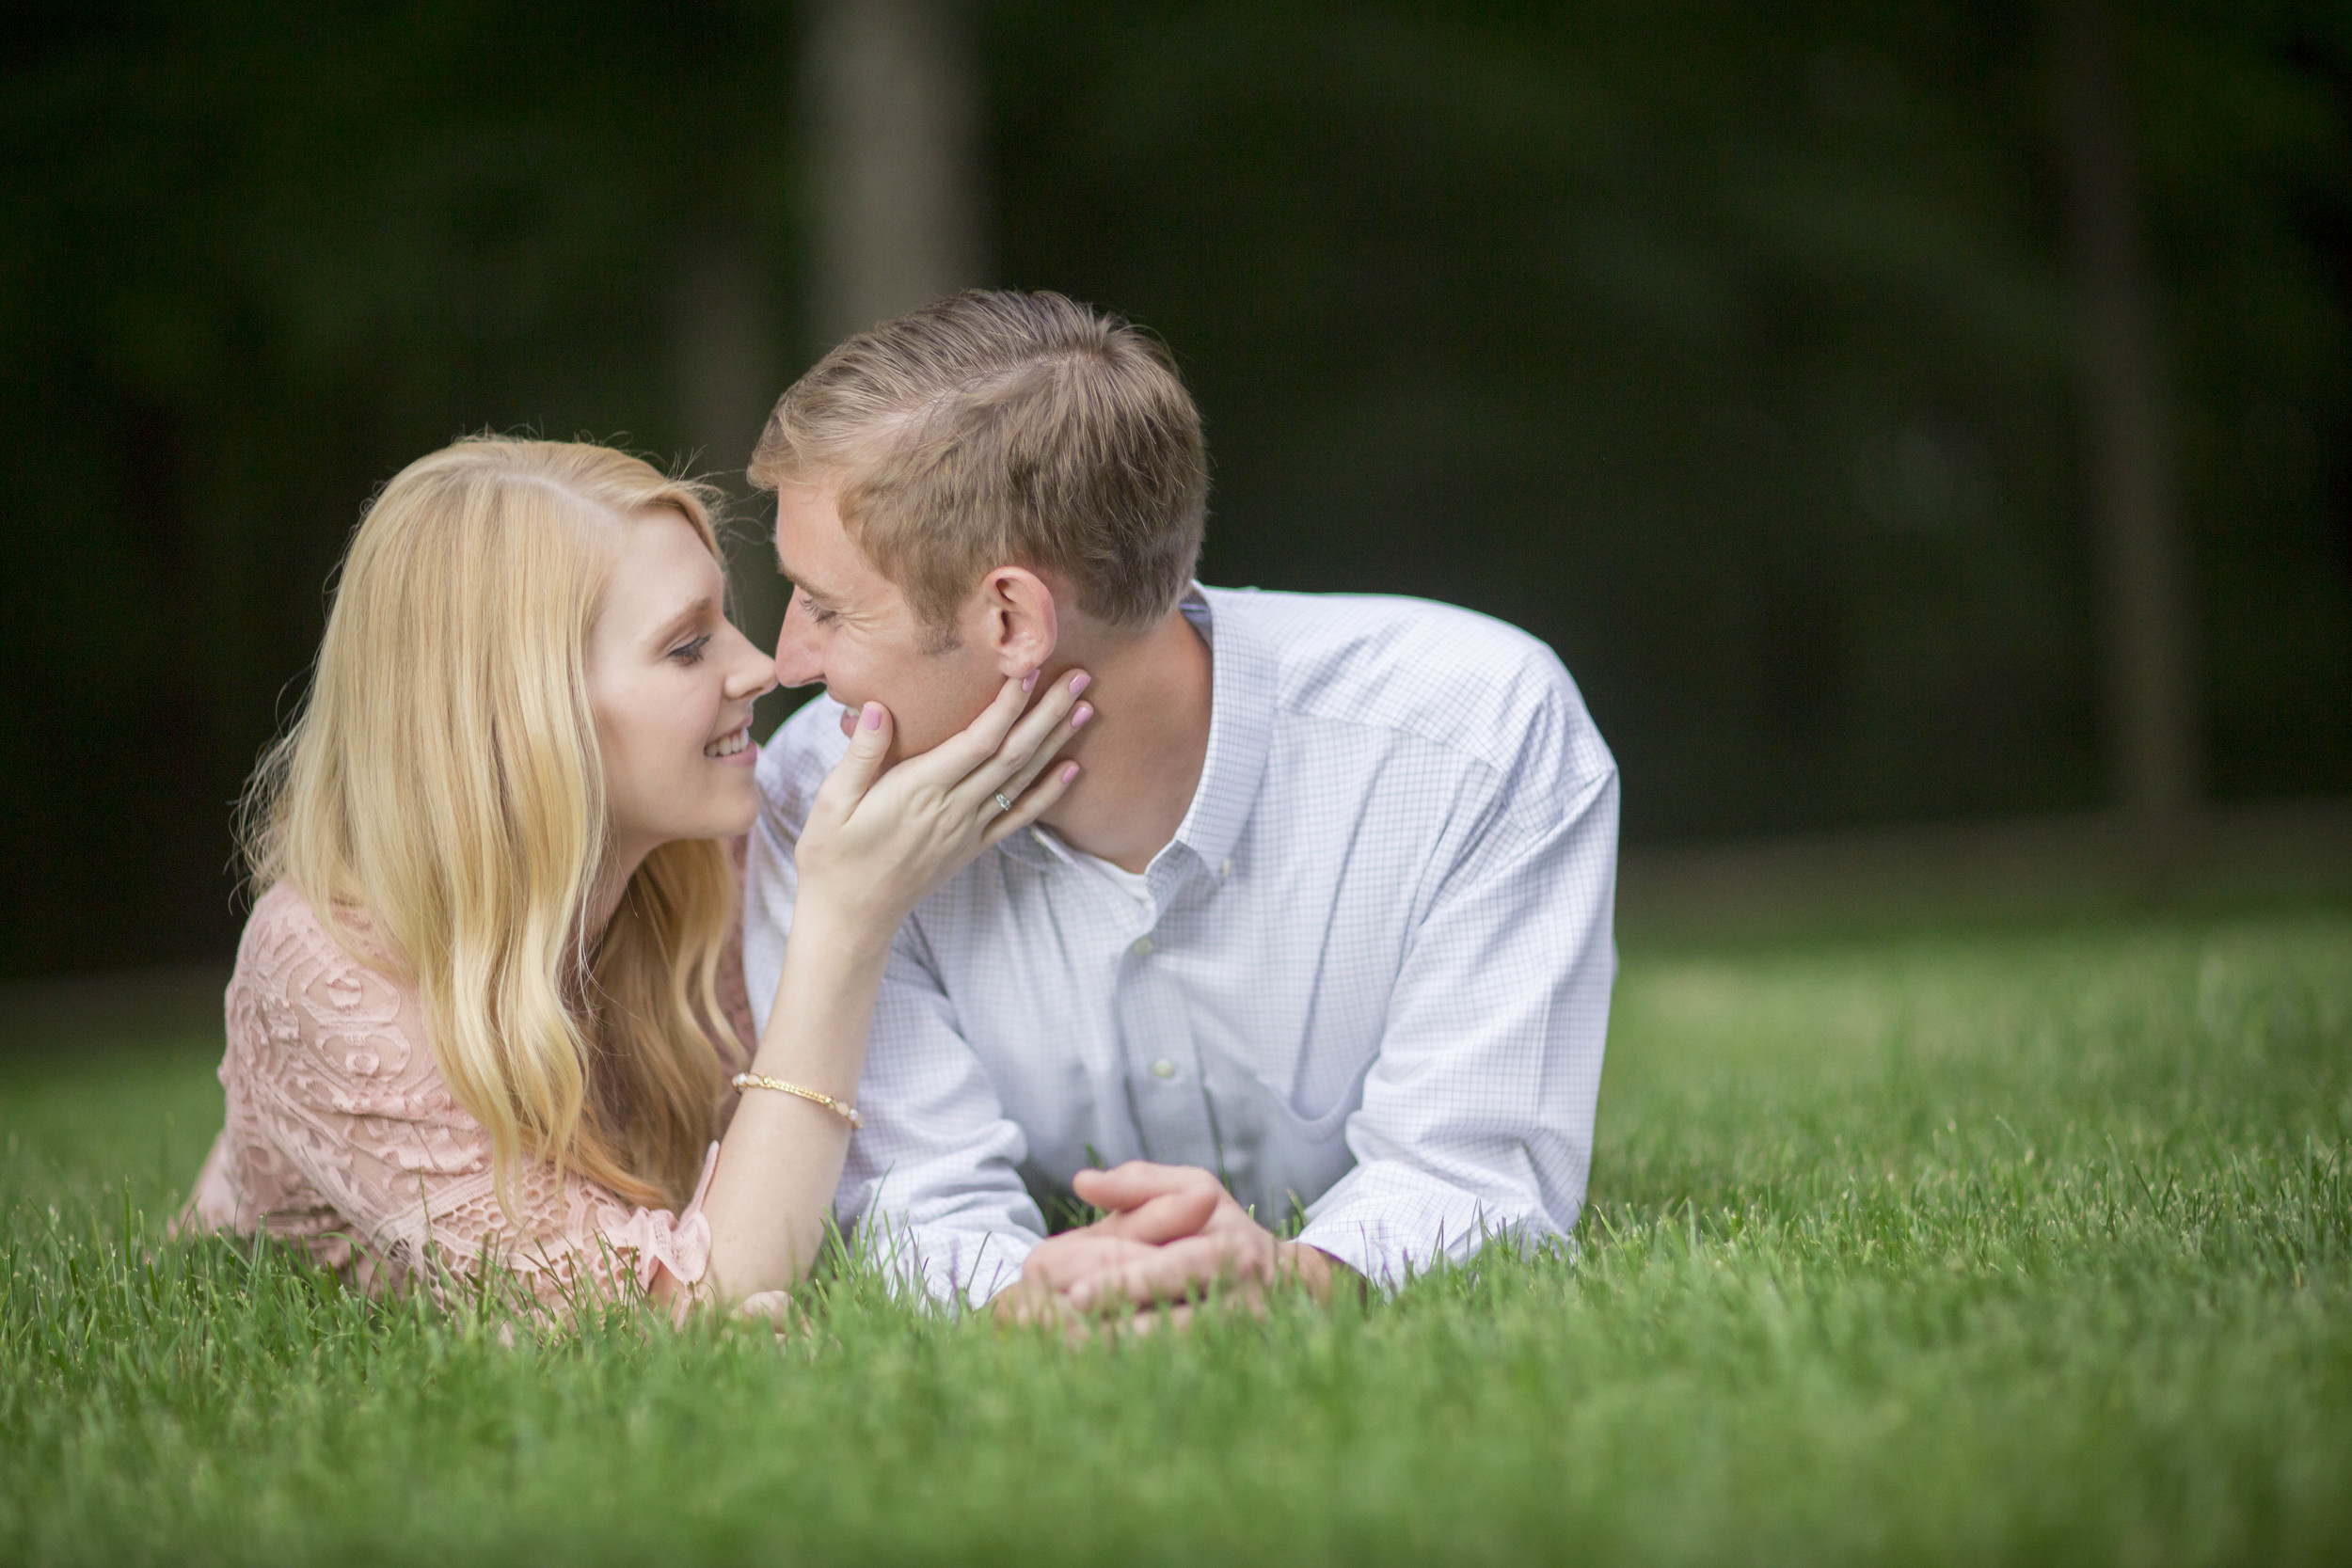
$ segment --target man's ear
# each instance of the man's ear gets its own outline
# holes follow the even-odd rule
[[[980,584],[977,609],[984,621],[977,633],[1007,678],[1039,669],[1049,662],[1059,641],[1058,608],[1051,586],[1035,572],[1021,566],[1001,566],[987,572]]]

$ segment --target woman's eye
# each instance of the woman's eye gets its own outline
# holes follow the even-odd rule
[[[669,658],[687,666],[695,665],[702,661],[707,645],[711,640],[707,634],[691,640],[674,648],[669,655]]]
[[[829,623],[836,617],[837,611],[818,606],[811,602],[809,609],[809,614],[813,623],[819,625]]]

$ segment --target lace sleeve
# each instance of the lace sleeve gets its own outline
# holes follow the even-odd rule
[[[246,1146],[227,1159],[241,1221],[310,1246],[331,1265],[347,1259],[362,1285],[396,1288],[419,1278],[438,1295],[451,1283],[476,1279],[485,1259],[511,1271],[543,1304],[560,1307],[583,1289],[606,1294],[674,1278],[681,1308],[707,1269],[710,1233],[699,1207],[715,1161],[715,1145],[692,1200],[682,1212],[631,1206],[597,1185],[542,1162],[525,1162],[512,1180],[510,1214],[495,1195],[488,1132],[455,1103],[431,1057],[413,990],[359,962],[329,935],[299,895],[280,886],[255,907],[229,998],[230,1055],[223,1070],[233,1110],[226,1142]],[[289,1196],[309,1188],[286,1225],[276,1224],[270,1190]],[[337,1248],[317,1222],[321,1211],[332,1212]]]

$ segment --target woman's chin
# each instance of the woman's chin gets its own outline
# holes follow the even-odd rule
[[[760,800],[755,782],[747,767],[739,769],[730,769],[714,794],[704,830],[691,836],[723,840],[737,837],[750,831],[759,816]],[[748,751],[743,755],[748,757],[755,754]],[[722,759],[713,759],[714,765]]]

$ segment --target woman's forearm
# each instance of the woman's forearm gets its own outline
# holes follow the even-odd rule
[[[865,704],[846,752],[817,793],[794,847],[799,891],[778,990],[753,1070],[846,1103],[855,1100],[878,992],[897,928],[924,895],[994,843],[1038,820],[1077,777],[1077,764],[1045,767],[1092,711],[1076,701],[1089,677],[1074,670],[1029,705],[1038,671],[1008,676],[994,700],[959,734],[922,754],[885,766],[895,729],[881,704]],[[726,1135],[703,1208],[713,1237],[706,1292],[722,1305],[788,1288],[802,1278],[819,1247],[851,1131],[835,1112],[796,1095],[754,1088],[745,1093]]]
[[[747,1089],[725,1136],[703,1209],[712,1238],[707,1288],[722,1304],[792,1286],[803,1276],[820,1245],[851,1132],[844,1118],[823,1106],[783,1092]],[[890,933],[869,931],[803,899],[787,942],[782,976],[752,1070],[853,1104],[879,987],[888,960]]]

